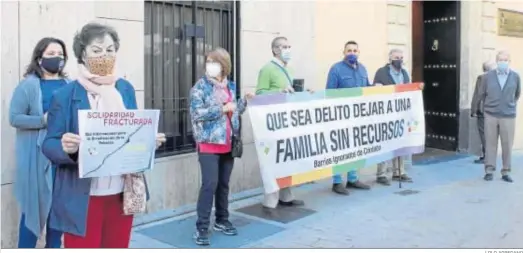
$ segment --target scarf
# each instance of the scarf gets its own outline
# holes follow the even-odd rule
[[[90,73],[88,69],[83,65],[79,65],[79,75],[78,80],[81,85],[87,90],[91,109],[103,111],[117,111],[126,110],[122,96],[115,86],[116,79],[113,69],[113,74],[101,76]],[[144,175],[142,172],[122,175],[121,178],[123,181],[123,211],[125,215],[137,214],[145,212],[146,208],[146,187]],[[102,178],[93,178],[92,182],[97,183]],[[119,176],[114,176],[110,178],[116,178]]]
[[[207,76],[207,78],[213,85],[213,93],[214,97],[218,100],[219,103],[223,104],[227,102],[229,98],[229,92],[227,88],[228,81],[225,77],[221,82],[214,78]]]
[[[87,90],[91,109],[95,110],[108,111],[120,111],[126,109],[124,104],[123,99],[119,91],[115,88],[115,83],[117,79],[115,75],[113,74],[105,76],[100,76],[90,73],[88,69],[82,64],[79,64],[79,73],[78,80],[81,85]]]

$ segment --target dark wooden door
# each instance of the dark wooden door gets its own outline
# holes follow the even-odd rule
[[[424,29],[423,44],[423,79],[425,84],[425,88],[423,94],[425,106],[426,130],[426,146],[439,149],[456,151],[458,146],[459,118],[459,80],[460,46],[459,33],[460,16],[459,14],[460,6],[459,2],[453,1],[423,1],[423,25]]]

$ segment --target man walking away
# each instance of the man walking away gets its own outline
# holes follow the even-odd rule
[[[484,180],[489,181],[493,180],[493,173],[496,169],[496,163],[498,143],[498,138],[501,138],[502,158],[502,180],[509,182],[514,182],[510,176],[511,168],[511,155],[515,131],[515,122],[517,103],[519,99],[521,90],[521,80],[519,74],[509,68],[510,56],[508,52],[504,51],[499,51],[496,57],[497,68],[486,73],[482,80],[482,89],[479,96],[484,109],[485,131],[485,145],[486,149],[485,166],[485,173]]]
[[[477,126],[481,143],[481,154],[479,158],[473,162],[478,163],[484,163],[485,151],[485,141],[484,124],[484,120],[483,105],[480,100],[478,96],[479,91],[482,89],[482,77],[484,77],[487,72],[496,68],[495,64],[491,61],[487,61],[483,63],[483,74],[479,75],[477,78],[474,92],[471,104],[471,117],[477,117]]]

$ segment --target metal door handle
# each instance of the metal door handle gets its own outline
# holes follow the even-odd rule
[[[439,47],[439,42],[436,38],[433,42],[432,49],[431,47],[432,51],[438,51]]]

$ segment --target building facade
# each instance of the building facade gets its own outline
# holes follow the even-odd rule
[[[14,162],[10,159],[14,154],[14,130],[8,123],[8,108],[12,91],[21,78],[35,44],[41,37],[52,36],[64,39],[71,55],[73,36],[84,24],[94,20],[111,25],[119,32],[121,43],[117,64],[119,72],[135,86],[139,106],[143,108],[156,108],[162,111],[160,130],[168,134],[168,143],[159,151],[154,171],[147,173],[151,196],[147,212],[154,213],[190,206],[196,202],[200,179],[198,163],[188,121],[187,98],[190,87],[203,72],[205,52],[217,46],[224,47],[231,52],[234,67],[232,78],[241,86],[240,93],[254,90],[259,69],[272,58],[270,44],[275,36],[287,36],[291,44],[293,57],[291,63],[295,71],[295,78],[303,79],[306,87],[318,90],[324,88],[328,71],[332,64],[342,59],[343,45],[349,40],[358,41],[361,51],[360,60],[367,66],[371,80],[375,71],[386,63],[390,48],[400,48],[405,52],[406,68],[412,75],[414,81],[426,82],[424,94],[427,117],[427,145],[431,147],[475,153],[479,143],[474,119],[470,119],[470,107],[476,76],[480,74],[483,61],[494,58],[497,50],[506,48],[512,55],[512,68],[523,75],[523,60],[517,56],[523,54],[523,2],[485,1],[443,2],[439,3],[399,1],[252,1],[233,2],[217,1],[194,2],[184,1],[116,1],[64,2],[42,1],[2,1],[1,6],[1,173],[1,248],[16,246],[19,215],[12,191],[14,180]],[[249,118],[244,116],[242,127],[245,149],[244,157],[236,162],[231,181],[231,192],[255,192],[262,186]],[[71,56],[65,68],[73,79],[76,74],[76,61]],[[523,147],[523,130],[517,127],[515,148]],[[518,116],[517,125],[523,123],[523,116]]]

